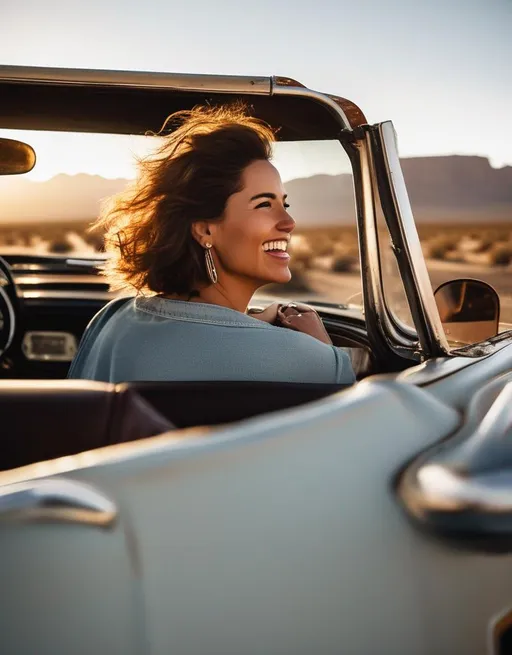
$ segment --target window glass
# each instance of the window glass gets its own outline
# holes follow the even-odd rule
[[[19,139],[33,146],[38,157],[34,170],[25,175],[0,177],[0,254],[22,252],[95,256],[102,250],[102,235],[88,232],[91,223],[97,217],[102,200],[123,189],[136,175],[136,160],[151,153],[158,143],[160,137],[9,130],[0,130],[0,136]],[[281,287],[265,287],[260,295],[361,304],[361,285],[351,168],[348,156],[337,141],[317,141],[313,142],[284,142],[275,144],[274,163],[281,174],[289,197],[290,211],[297,224],[292,240],[292,282]]]

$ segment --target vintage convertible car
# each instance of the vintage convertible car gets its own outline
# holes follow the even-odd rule
[[[24,131],[25,139],[0,139],[0,172],[4,175],[29,171],[35,162],[28,131],[139,135],[158,130],[169,113],[205,102],[222,103],[241,99],[279,131],[280,143],[335,142],[347,154],[353,177],[363,305],[303,297],[317,308],[334,342],[371,352],[353,387],[275,383],[132,383],[117,385],[65,380],[67,368],[90,318],[112,297],[97,267],[102,255],[44,254],[0,245],[0,409],[3,457],[0,476],[0,652],[13,654],[174,653],[261,654],[471,654],[512,652],[512,471],[512,408],[512,334],[499,319],[499,302],[492,287],[472,278],[447,282],[434,294],[408,198],[392,123],[368,124],[362,111],[348,100],[310,90],[292,79],[0,67],[0,129]]]

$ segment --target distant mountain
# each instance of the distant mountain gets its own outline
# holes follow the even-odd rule
[[[410,198],[416,218],[421,221],[435,221],[450,220],[459,221],[484,220],[499,216],[512,220],[512,167],[493,169],[486,158],[465,156],[407,158],[401,160]],[[45,182],[35,182],[22,178],[0,178],[0,222],[54,220],[92,220],[97,216],[102,200],[122,190],[131,181],[126,179],[110,179],[82,174],[72,176],[61,174]],[[350,223],[354,221],[354,201],[351,175],[344,174],[339,176],[319,175],[308,178],[291,180],[285,184],[290,200],[292,214],[300,225]]]
[[[487,220],[512,220],[512,166],[494,170],[486,158],[463,156],[403,158],[401,163],[412,208],[417,221],[442,221],[467,222]],[[318,175],[310,178],[289,181],[286,185],[292,207],[292,214],[299,224],[315,221],[314,217],[321,217],[324,223],[347,222],[355,221],[354,201],[351,175],[330,176]]]
[[[285,186],[290,205],[290,213],[299,225],[313,224],[354,223],[355,219],[355,206],[352,175],[348,174],[343,174],[338,176],[324,175],[316,175],[309,178],[296,179],[286,182]]]
[[[448,156],[446,157],[420,157],[400,160],[413,208],[470,209],[484,208],[495,205],[512,205],[512,166],[494,169],[486,158],[474,156]]]
[[[28,222],[44,220],[93,220],[98,214],[102,201],[125,188],[131,181],[123,178],[115,179],[107,179],[100,176],[84,174],[71,175],[61,174],[43,182],[32,181],[21,177],[0,177],[0,222],[23,221]]]

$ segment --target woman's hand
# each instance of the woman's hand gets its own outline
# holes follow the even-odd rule
[[[308,305],[299,303],[288,303],[290,304],[278,306],[277,313],[277,325],[307,334],[327,344],[332,345],[332,342],[318,313],[313,308]]]
[[[300,303],[293,303],[283,304],[275,302],[263,310],[253,310],[248,312],[250,316],[274,325],[305,333],[327,344],[333,345],[319,315],[311,306]]]

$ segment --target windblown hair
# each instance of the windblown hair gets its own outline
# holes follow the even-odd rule
[[[201,284],[208,284],[203,247],[192,237],[192,224],[197,221],[222,220],[228,198],[233,194],[242,190],[242,172],[253,161],[270,159],[274,134],[270,126],[247,114],[243,104],[217,107],[199,106],[189,111],[177,112],[168,118],[161,132],[169,131],[154,154],[139,161],[138,176],[134,184],[108,201],[93,229],[105,231],[105,248],[110,257],[105,267],[105,272],[113,289],[134,288],[138,293],[187,294]]]

